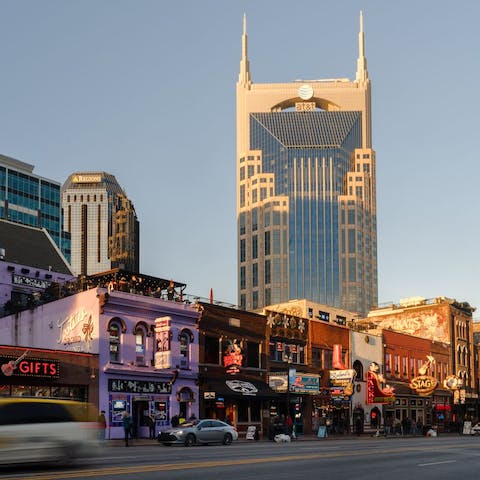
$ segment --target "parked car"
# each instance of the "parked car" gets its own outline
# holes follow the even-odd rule
[[[0,399],[0,465],[8,465],[43,462],[53,462],[70,463],[78,457],[92,456],[98,451],[98,434],[97,411],[93,406],[80,402],[47,399],[6,397]]]
[[[182,444],[188,447],[197,444],[222,443],[225,445],[230,445],[234,441],[238,439],[238,432],[234,427],[224,422],[214,419],[205,419],[194,422],[189,422],[167,430],[160,432],[157,437],[158,441],[167,446],[174,444]]]
[[[475,425],[471,427],[471,434],[474,435],[480,435],[480,423],[476,423]]]

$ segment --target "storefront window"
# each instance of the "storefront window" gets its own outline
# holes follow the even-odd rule
[[[250,421],[253,422],[260,422],[261,420],[261,415],[260,402],[256,401],[252,401],[251,403],[250,410]]]
[[[238,421],[246,423],[249,422],[248,409],[248,401],[246,400],[241,400],[238,402],[237,411]]]

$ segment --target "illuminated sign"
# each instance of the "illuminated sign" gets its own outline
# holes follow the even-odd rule
[[[242,351],[236,340],[229,343],[225,351],[223,358],[223,362],[226,369],[226,373],[235,374],[239,372],[242,365],[243,359]]]
[[[349,401],[354,391],[354,387],[353,383],[356,375],[356,371],[352,369],[345,369],[341,370],[330,370],[330,395],[332,400],[337,401]]]
[[[388,404],[395,400],[395,396],[394,387],[390,387],[389,385],[381,386],[381,384],[385,382],[383,375],[380,373],[378,364],[373,361],[367,374],[367,404],[377,403]]]
[[[421,375],[412,379],[409,385],[411,389],[415,391],[418,395],[423,396],[428,396],[434,391],[438,384],[438,380],[433,377],[425,375]]]
[[[4,376],[22,377],[59,378],[60,365],[57,360],[35,358],[31,358],[24,354],[20,359],[10,356],[1,356],[0,358],[1,370]]]
[[[273,330],[280,328],[291,330],[297,330],[303,335],[301,336],[306,336],[308,326],[308,322],[299,317],[294,316],[283,313],[278,313],[274,312],[266,311],[267,317],[267,324],[272,330],[272,334],[275,335],[275,331],[274,333]]]
[[[155,364],[155,369],[166,369],[171,368],[171,340],[172,336],[171,329],[171,319],[168,315],[167,317],[162,317],[155,319],[155,337],[156,341]]]
[[[57,322],[57,326],[59,329],[59,336],[57,343],[65,345],[80,343],[85,343],[85,351],[90,351],[91,341],[93,340],[95,327],[91,313],[82,308],[76,312]]]
[[[153,394],[170,394],[172,389],[171,382],[157,382],[133,380],[109,379],[108,384],[108,388],[110,392],[136,393]]]
[[[443,385],[446,389],[451,390],[458,390],[463,384],[463,380],[457,376],[455,375],[448,375],[443,382]]]
[[[45,289],[50,286],[52,282],[45,280],[14,274],[13,277],[13,283],[17,285],[26,286],[34,288]]]
[[[72,181],[74,183],[100,183],[102,179],[102,176],[98,174],[89,174],[91,175],[85,174],[78,174],[73,176]]]

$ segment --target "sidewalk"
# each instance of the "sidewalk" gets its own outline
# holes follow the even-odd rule
[[[327,442],[333,440],[345,440],[358,441],[366,439],[395,439],[418,438],[423,438],[423,435],[392,435],[384,436],[383,434],[378,436],[370,433],[366,433],[359,435],[354,434],[336,435],[331,435],[325,438],[319,438],[314,435],[301,435],[290,443],[309,441]],[[129,447],[146,446],[160,445],[162,444],[155,439],[139,438],[140,439],[129,440]],[[105,440],[105,446],[125,447],[124,439]],[[243,436],[233,443],[247,443],[266,442],[275,443],[267,438],[262,438],[257,441],[253,440],[248,440]],[[460,435],[457,433],[442,433],[438,437],[451,436],[455,437]]]

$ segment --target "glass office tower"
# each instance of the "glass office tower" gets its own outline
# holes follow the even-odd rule
[[[352,82],[347,79],[303,80],[285,84],[256,84],[252,82],[247,54],[246,21],[244,25],[239,80],[237,84],[237,191],[239,304],[245,309],[255,309],[296,299],[304,299],[364,314],[377,303],[375,155],[371,147],[370,87],[364,54],[363,21],[361,16],[356,80]]]
[[[68,262],[70,262],[70,235],[62,230],[62,214],[60,197],[61,185],[56,181],[44,178],[33,173],[34,166],[0,154],[0,218],[14,222],[46,229]]]

